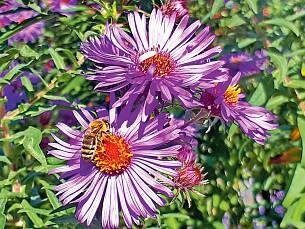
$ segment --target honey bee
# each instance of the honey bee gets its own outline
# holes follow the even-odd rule
[[[110,126],[108,122],[105,120],[98,119],[93,121],[89,124],[89,126],[84,135],[81,151],[82,153],[82,158],[86,160],[90,159],[91,160],[94,158],[99,141],[100,138],[105,134],[109,133]]]

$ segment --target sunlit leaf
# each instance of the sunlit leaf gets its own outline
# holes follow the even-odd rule
[[[56,52],[53,48],[49,48],[49,52],[54,62],[57,69],[65,69],[65,64],[63,58],[59,55],[57,51]]]
[[[29,209],[33,209],[31,205],[27,202],[29,201],[23,200],[21,203],[21,204],[23,208],[23,212],[27,213],[26,214],[30,219],[36,227],[40,228],[44,227],[44,223],[42,219],[37,215],[38,214],[34,212]]]
[[[246,2],[256,15],[258,12],[258,5],[257,7],[258,3],[257,0],[246,0]]]
[[[300,33],[298,29],[295,24],[289,21],[284,19],[285,18],[276,18],[268,20],[262,22],[262,25],[276,25],[282,27],[288,28],[290,30],[297,36],[299,36]]]
[[[21,80],[22,84],[27,90],[31,92],[34,91],[33,86],[31,82],[28,78],[29,77],[23,76],[22,75]]]
[[[300,198],[301,194],[301,193],[305,187],[304,176],[305,178],[305,169],[300,165],[299,164],[296,168],[293,178],[288,191],[283,202],[283,206],[286,207],[290,206],[296,199]]]
[[[305,166],[305,118],[300,116],[299,116],[297,120],[298,122],[298,129],[299,129],[302,141],[302,157],[301,164],[304,168]]]

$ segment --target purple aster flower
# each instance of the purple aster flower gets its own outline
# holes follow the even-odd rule
[[[275,129],[279,126],[273,122],[276,120],[276,116],[269,112],[263,107],[256,107],[242,100],[246,96],[242,94],[238,83],[240,79],[240,75],[239,73],[232,77],[228,81],[223,83],[219,83],[213,88],[208,90],[202,94],[201,101],[206,109],[210,110],[212,115],[221,118],[225,122],[234,122],[238,124],[243,132],[255,141],[260,144],[264,144],[266,138],[270,136],[267,131]]]
[[[230,70],[230,74],[233,75],[237,74],[239,71],[241,74],[241,76],[248,76],[260,73],[262,70],[266,69],[268,62],[267,54],[265,50],[260,50],[262,51],[256,51],[254,55],[250,55],[250,54],[246,52],[224,54],[220,59],[226,61],[225,68],[226,66]]]
[[[68,10],[69,8],[73,8],[77,4],[77,0],[43,0],[43,5],[48,6],[55,12],[64,12]],[[64,13],[68,16],[69,13]]]
[[[271,191],[270,194],[270,201],[273,203],[275,203],[283,200],[285,196],[285,191],[281,190],[279,191]]]
[[[286,210],[285,209],[282,205],[277,205],[279,206],[276,206],[274,210],[275,210],[275,211],[279,216],[283,218]]]
[[[176,13],[169,16],[163,16],[162,11],[154,9],[151,14],[147,28],[145,15],[140,16],[139,12],[129,13],[128,19],[132,36],[128,34],[119,27],[114,25],[110,27],[104,36],[91,38],[81,46],[81,50],[88,59],[95,62],[97,66],[93,73],[88,76],[88,79],[99,81],[96,88],[105,92],[109,91],[114,92],[124,89],[125,93],[113,106],[119,106],[125,102],[143,104],[143,110],[142,119],[145,120],[155,109],[160,104],[171,103],[175,97],[182,105],[188,108],[201,105],[193,98],[194,88],[205,88],[212,87],[214,83],[226,80],[227,76],[227,70],[222,69],[223,61],[211,61],[211,58],[220,53],[222,48],[218,47],[209,48],[215,36],[210,34],[208,27],[202,29],[202,25],[199,20],[188,26],[189,15],[185,15],[177,26],[175,23]]]
[[[275,191],[274,193],[277,198],[277,200],[281,201],[282,200],[284,199],[285,195],[285,191],[283,190],[279,190],[281,191]]]
[[[155,217],[158,206],[162,206],[167,202],[157,194],[161,193],[169,197],[173,197],[173,193],[166,185],[174,186],[174,182],[169,178],[178,175],[177,170],[182,164],[178,161],[174,160],[181,146],[171,144],[172,141],[179,137],[179,128],[172,126],[168,126],[168,119],[166,114],[160,114],[156,119],[151,119],[145,124],[141,123],[140,111],[128,113],[129,107],[125,106],[119,114],[114,107],[108,112],[104,108],[98,111],[98,118],[94,117],[89,111],[83,109],[79,112],[74,111],[74,115],[82,126],[84,130],[73,129],[61,122],[56,126],[70,139],[66,142],[53,135],[56,143],[49,143],[55,149],[48,152],[52,155],[67,161],[67,165],[52,170],[49,174],[61,173],[61,178],[67,181],[55,187],[63,204],[77,203],[76,218],[81,222],[89,226],[95,216],[100,220],[103,228],[119,228],[119,213],[121,212],[127,227],[131,228],[134,223],[139,224],[139,217]],[[82,154],[82,149],[87,147],[83,142],[88,142],[88,133],[93,133],[93,129],[96,124],[101,122],[109,128],[96,137],[95,151],[90,159],[85,159],[87,154]]]
[[[222,220],[223,226],[224,224],[225,229],[230,229],[230,214],[226,212],[223,216]]]
[[[264,214],[265,216],[266,208],[263,206],[259,206],[258,211],[259,209],[259,214],[263,216]]]
[[[188,14],[187,2],[189,2],[186,0],[169,0],[166,4],[162,5],[161,9],[163,14],[166,15],[170,16],[174,13],[176,13],[176,17],[178,21],[179,20],[184,16]]]
[[[19,41],[17,42],[33,43],[42,35],[42,31],[44,24],[43,22],[38,22],[32,25],[31,25],[20,31],[8,40],[9,45],[12,45],[14,42]],[[27,19],[31,18],[37,15],[37,13],[31,10],[21,10],[21,11],[14,13],[8,13],[0,16],[0,25],[4,25],[2,27],[6,26],[12,23],[16,23],[19,24],[26,20]],[[11,1],[7,1],[5,2],[3,7],[0,7],[0,13],[4,13],[11,10],[17,9],[17,8],[22,6],[22,5],[13,0]]]
[[[0,9],[0,13],[4,13],[13,9],[19,7],[20,4],[19,4],[14,1],[6,1],[2,3]],[[2,28],[10,24],[11,23],[10,16],[9,14],[1,14],[0,17],[0,28]]]

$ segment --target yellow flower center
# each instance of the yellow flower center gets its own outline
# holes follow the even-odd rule
[[[241,90],[238,84],[228,87],[224,95],[224,98],[225,102],[231,105],[233,105],[237,104],[239,99],[239,95],[241,92]]]
[[[99,140],[96,150],[95,155],[92,161],[100,170],[102,172],[112,175],[121,173],[126,170],[130,163],[132,158],[133,154],[130,153],[130,147],[124,138],[110,133],[102,135]]]
[[[148,52],[141,56],[145,56],[147,54],[155,54],[153,55],[148,55],[149,57],[140,62],[138,67],[141,72],[146,73],[153,64],[155,64],[155,68],[154,71],[153,76],[162,78],[167,76],[168,75],[174,70],[176,65],[174,60],[173,60],[169,54],[165,53],[159,53],[153,50]]]

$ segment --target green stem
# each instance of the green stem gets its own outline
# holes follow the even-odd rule
[[[32,106],[38,101],[51,90],[56,86],[56,79],[53,79],[49,85],[43,90],[37,93],[35,97],[29,102],[30,107]],[[5,122],[11,120],[15,117],[20,114],[20,110],[18,108],[13,111],[6,113],[1,120],[1,122],[3,126]]]

